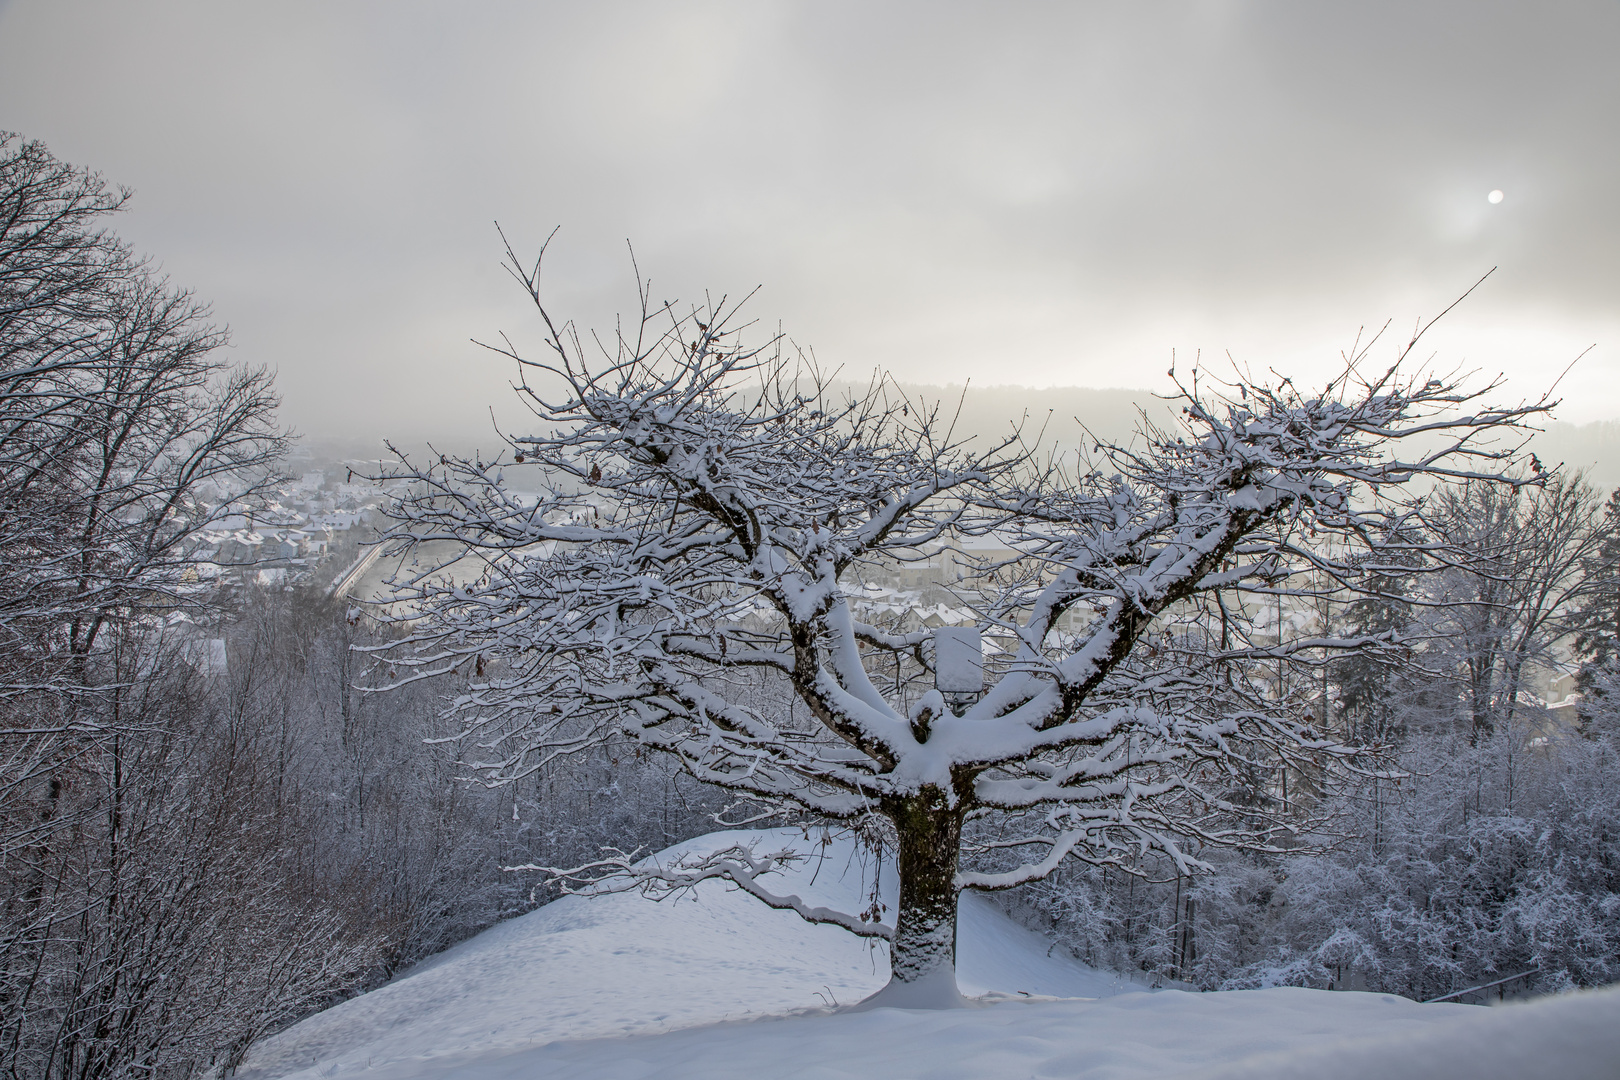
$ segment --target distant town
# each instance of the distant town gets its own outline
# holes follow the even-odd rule
[[[330,594],[347,593],[375,561],[381,549],[366,542],[378,538],[378,517],[391,489],[357,476],[358,462],[321,462],[269,490],[255,507],[231,506],[196,533],[182,581],[197,591],[237,590],[252,587],[267,588],[322,587]]]

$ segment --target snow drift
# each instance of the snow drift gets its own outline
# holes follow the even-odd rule
[[[1611,991],[1494,1010],[1460,1005],[1421,1005],[1395,996],[1286,988],[1214,994],[1158,993],[1079,965],[972,893],[962,899],[959,936],[959,982],[985,1007],[947,1012],[842,1009],[883,987],[888,975],[885,948],[771,908],[718,882],[708,882],[686,895],[656,903],[634,894],[566,898],[493,928],[379,988],[304,1021],[253,1049],[240,1075],[245,1080],[328,1078],[363,1072],[376,1080],[569,1076],[599,1078],[918,1077],[1106,1077],[1342,1075],[1397,1077],[1611,1077],[1620,1058],[1620,993]],[[892,897],[892,874],[853,844],[791,830],[709,835],[661,853],[662,860],[755,838],[763,851],[793,844],[809,858],[776,881],[775,890],[848,911],[866,906],[873,876]],[[1467,1061],[1466,1071],[1434,1071]]]

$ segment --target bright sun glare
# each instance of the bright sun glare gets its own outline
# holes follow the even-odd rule
[[[1491,191],[1487,197],[1489,203],[1494,204],[1498,204],[1502,202],[1505,194],[1499,189]]]

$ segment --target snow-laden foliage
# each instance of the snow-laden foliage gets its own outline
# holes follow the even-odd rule
[[[995,447],[953,442],[948,414],[907,400],[879,377],[867,392],[835,400],[811,364],[783,357],[781,338],[748,347],[725,300],[688,312],[642,294],[640,317],[603,342],[553,321],[539,298],[539,263],[529,273],[512,264],[544,320],[548,358],[517,360],[537,430],[510,438],[510,456],[401,464],[412,489],[396,507],[398,547],[454,551],[399,582],[415,627],[391,659],[418,674],[470,670],[474,683],[450,705],[463,759],[494,784],[519,780],[547,761],[618,734],[674,756],[690,774],[758,801],[848,822],[878,815],[896,832],[903,889],[894,925],[844,913],[849,930],[893,939],[896,982],[920,981],[950,963],[957,889],[1010,887],[1046,875],[1068,858],[1123,867],[1151,850],[1191,872],[1204,845],[1271,846],[1350,752],[1320,732],[1269,676],[1279,666],[1392,645],[1389,635],[1346,638],[1256,629],[1257,599],[1356,590],[1404,540],[1421,509],[1405,487],[1453,479],[1498,480],[1506,452],[1486,438],[1540,410],[1492,407],[1448,381],[1390,371],[1363,379],[1363,352],[1320,394],[1241,380],[1221,396],[1182,386],[1182,429],[1146,432],[1137,447],[1099,447],[1079,464],[1039,461],[1019,430]],[[988,643],[986,692],[951,701],[927,682],[959,687],[965,674],[934,671],[933,637],[865,620],[857,591],[866,578],[950,550],[967,570],[957,589]],[[734,687],[761,680],[788,688],[800,708],[757,707]],[[957,872],[964,824],[975,847],[993,854],[987,871]],[[734,859],[727,872],[740,882],[755,872]]]
[[[1576,640],[1576,651],[1583,663],[1578,683],[1592,705],[1582,710],[1590,718],[1612,719],[1620,700],[1615,698],[1616,683],[1620,678],[1620,488],[1611,493],[1604,507],[1603,522],[1594,550],[1588,552],[1582,569],[1591,585],[1583,598],[1579,615],[1580,631]]]
[[[1535,751],[1528,760],[1510,761],[1504,735],[1473,747],[1460,737],[1418,739],[1403,758],[1409,778],[1384,792],[1380,827],[1325,854],[1264,858],[1229,853],[1213,856],[1211,871],[1194,879],[1128,883],[1090,871],[1052,878],[1023,897],[1027,908],[1083,960],[1123,970],[1142,970],[1209,989],[1288,985],[1379,990],[1423,1000],[1523,973],[1513,987],[1552,991],[1574,986],[1600,986],[1620,979],[1620,759],[1612,742],[1575,737]]]

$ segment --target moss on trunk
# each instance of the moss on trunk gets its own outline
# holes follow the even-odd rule
[[[896,982],[911,983],[922,980],[944,968],[954,975],[958,892],[956,880],[963,815],[961,808],[951,805],[937,788],[929,787],[919,794],[894,803],[887,809],[898,833],[899,907],[891,956],[892,977]]]

